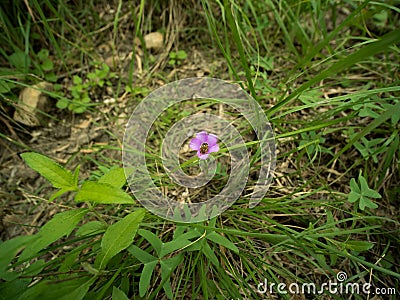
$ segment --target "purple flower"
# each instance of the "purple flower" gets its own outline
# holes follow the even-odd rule
[[[197,155],[200,159],[204,160],[208,157],[210,153],[219,151],[219,147],[217,143],[217,136],[208,133],[204,131],[201,132],[196,134],[196,137],[191,140],[190,143],[190,148],[197,151]]]

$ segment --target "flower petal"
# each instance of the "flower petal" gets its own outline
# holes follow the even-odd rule
[[[196,138],[191,139],[190,144],[190,148],[193,150],[199,150],[202,143],[202,141],[196,137]]]
[[[209,155],[209,153],[201,154],[199,150],[197,153],[197,155],[198,157],[203,160],[207,159]]]
[[[219,146],[220,145],[216,144],[215,145],[209,148],[208,153],[217,152],[219,151]]]
[[[208,134],[208,141],[207,141],[209,145],[209,147],[213,147],[217,142],[217,136],[213,134]]]
[[[203,131],[201,132],[196,134],[196,138],[200,140],[202,144],[203,143],[206,143],[208,140],[208,136],[207,132]]]

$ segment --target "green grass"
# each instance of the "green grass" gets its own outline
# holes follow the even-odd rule
[[[400,95],[399,72],[400,50],[399,9],[396,1],[237,1],[210,1],[149,4],[144,1],[116,1],[110,5],[115,12],[109,13],[108,2],[77,4],[35,0],[29,2],[30,14],[24,3],[0,6],[1,41],[0,60],[0,121],[5,125],[0,132],[1,142],[19,151],[40,151],[26,139],[20,140],[8,128],[14,128],[18,134],[29,133],[30,129],[14,121],[11,113],[17,106],[20,89],[44,80],[63,85],[58,90],[44,92],[55,101],[74,102],[73,90],[80,82],[73,82],[74,75],[82,79],[90,99],[82,114],[65,107],[52,109],[53,122],[68,117],[78,121],[91,116],[96,126],[103,127],[108,143],[89,144],[67,156],[65,169],[73,171],[76,165],[81,165],[78,183],[73,183],[74,191],[57,198],[49,205],[58,211],[71,211],[72,219],[58,225],[48,219],[37,234],[10,239],[4,236],[0,246],[0,294],[9,299],[50,299],[61,296],[73,299],[269,299],[271,294],[261,295],[256,288],[262,282],[274,283],[273,294],[283,299],[292,299],[292,294],[278,294],[277,284],[314,283],[318,286],[336,279],[337,272],[346,272],[350,283],[370,282],[374,288],[395,288],[399,294],[400,262],[396,251],[399,246],[399,143]],[[154,123],[146,144],[147,169],[153,181],[159,188],[178,196],[187,191],[174,183],[163,170],[161,156],[161,142],[170,127],[186,116],[200,112],[216,113],[233,123],[244,138],[250,157],[250,176],[243,194],[232,207],[216,218],[201,223],[183,224],[166,221],[149,212],[142,219],[132,214],[140,214],[140,204],[104,203],[97,199],[78,204],[87,209],[77,210],[74,200],[87,181],[101,181],[122,165],[120,157],[124,124],[136,105],[161,84],[193,76],[190,70],[193,49],[201,53],[204,61],[195,67],[200,69],[219,61],[219,67],[210,67],[212,77],[230,80],[244,88],[263,108],[276,134],[277,163],[271,187],[259,205],[249,209],[249,197],[261,166],[259,146],[247,121],[236,111],[226,105],[220,106],[213,101],[193,102],[189,100],[169,108]],[[174,37],[171,51],[184,50],[189,56],[173,67],[166,63],[170,54],[144,49],[144,36],[151,31],[159,31]],[[133,52],[132,56],[103,75],[104,86],[90,80],[89,74],[97,74],[103,58],[98,49],[109,42],[110,55]],[[188,190],[189,196],[218,194],[224,187],[226,177],[222,169],[206,187]],[[20,189],[36,199],[48,199],[55,193],[48,183],[37,191],[22,183]],[[102,103],[108,83],[117,102],[111,109]],[[183,157],[181,167],[190,175],[198,163],[196,159]],[[349,296],[326,292],[315,299],[342,299]],[[228,150],[222,148],[216,159],[223,163]],[[114,177],[113,187],[130,191]],[[113,253],[105,266],[97,261],[108,254]],[[377,208],[363,207],[360,201],[377,204]],[[353,299],[364,299],[366,295],[354,295]],[[81,219],[74,215],[75,211],[84,214]],[[21,223],[21,228],[38,225]],[[121,228],[125,221],[132,225]],[[362,189],[365,181],[369,189]]]

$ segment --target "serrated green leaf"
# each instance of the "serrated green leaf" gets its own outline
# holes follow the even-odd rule
[[[140,297],[144,297],[148,288],[150,285],[151,276],[152,276],[154,269],[157,263],[157,261],[153,261],[153,262],[146,263],[143,268],[140,278],[139,285],[139,293]]]
[[[145,214],[145,209],[139,209],[126,216],[122,219],[116,223],[108,227],[102,239],[101,244],[101,252],[96,259],[95,266],[97,266],[101,269],[105,267],[110,259],[131,245],[136,234],[138,228]]]
[[[222,246],[235,252],[235,253],[239,253],[239,249],[230,241],[225,237],[215,232],[211,232],[206,235],[206,237],[207,239]]]
[[[90,181],[86,181],[76,195],[75,200],[76,202],[80,202],[89,201],[96,203],[111,204],[133,204],[134,202],[131,196],[119,188],[117,188],[108,184]]]
[[[28,165],[30,167],[41,175],[49,181],[56,188],[60,188],[68,190],[76,189],[77,188],[74,184],[73,176],[72,176],[71,172],[52,160],[45,156],[37,153],[31,152],[21,154],[21,156]]]
[[[123,291],[114,286],[113,285],[112,300],[129,300],[129,299]]]
[[[79,236],[84,236],[102,232],[106,230],[106,225],[99,221],[92,221],[83,225],[77,230],[76,235]]]
[[[133,172],[133,168],[123,169],[125,168],[116,168],[110,170],[99,179],[98,182],[102,183],[106,183],[117,188],[122,188],[123,186],[126,182],[126,178],[130,176]]]
[[[35,236],[35,239],[31,243],[27,245],[23,252],[21,254],[18,261],[23,261],[33,256],[46,247],[52,243],[65,236],[68,236],[88,211],[87,209],[78,209],[74,210],[71,210],[56,214],[52,219],[43,226]]]

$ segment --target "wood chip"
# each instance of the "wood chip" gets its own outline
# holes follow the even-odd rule
[[[164,41],[163,36],[161,33],[157,32],[153,32],[144,36],[144,40],[146,45],[146,48],[149,49],[159,50],[163,48]]]
[[[16,110],[13,117],[15,121],[19,122],[31,127],[36,126],[45,125],[45,120],[39,112],[44,112],[48,111],[48,96],[41,91],[46,90],[50,90],[52,85],[46,82],[41,82],[31,87],[25,88],[20,92],[18,105],[16,106]]]

